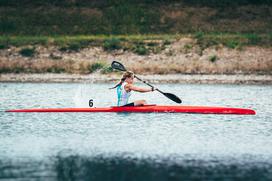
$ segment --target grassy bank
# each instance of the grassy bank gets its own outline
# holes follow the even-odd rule
[[[147,49],[148,52],[155,48],[163,48],[164,45],[168,45],[177,40],[181,38],[187,37],[195,39],[197,44],[204,49],[213,46],[223,45],[229,48],[240,48],[244,46],[255,46],[268,47],[272,46],[272,33],[268,34],[242,34],[238,33],[234,34],[228,33],[210,33],[198,32],[194,34],[190,34],[160,35],[114,35],[110,36],[104,35],[88,35],[66,36],[0,36],[0,49],[5,49],[11,46],[21,47],[22,46],[33,46],[37,45],[52,46],[58,46],[60,50],[67,51],[77,51],[83,48],[91,46],[95,46],[102,47],[107,51],[124,49],[122,50],[127,51],[133,51],[133,50],[137,52],[137,48],[141,49]],[[156,53],[156,49],[151,52]]]
[[[116,50],[120,50],[134,53],[139,55],[160,54],[168,46],[182,38],[190,38],[195,40],[194,43],[190,43],[184,46],[185,49],[189,50],[197,46],[199,47],[199,55],[206,49],[210,47],[222,47],[222,46],[233,49],[241,49],[245,46],[272,47],[272,34],[243,34],[209,33],[198,32],[194,34],[172,35],[124,35],[106,36],[108,35],[86,36],[81,35],[75,36],[0,36],[0,49],[7,49],[10,47],[17,47],[20,49],[19,54],[24,57],[33,57],[36,53],[36,47],[40,46],[44,46],[48,47],[53,46],[58,50],[62,52],[78,52],[83,49],[89,47],[102,47],[106,51],[110,53]]]
[[[86,74],[95,72],[108,73],[113,72],[108,67],[110,60],[117,59],[125,62],[130,69],[138,73],[155,74],[171,74],[175,73],[194,74],[271,74],[272,64],[271,56],[272,40],[272,1],[267,0],[146,0],[21,0],[0,0],[0,73],[75,73]]]
[[[170,74],[174,73],[195,74],[233,74],[237,73],[242,74],[271,74],[272,64],[271,56],[272,38],[271,34],[241,34],[219,33],[207,33],[200,32],[193,34],[159,35],[124,35],[108,36],[104,35],[90,36],[0,36],[0,73],[75,73],[86,74],[98,71],[105,74],[113,72],[108,66],[111,60],[116,59],[126,62],[129,68],[135,72],[147,74]]]
[[[183,35],[111,35],[113,36],[105,35],[83,35],[65,36],[59,35],[57,36],[0,36],[0,47],[6,48],[9,46],[14,46],[37,45],[43,45],[47,46],[49,45],[62,46],[77,45],[82,48],[86,46],[99,46],[107,48],[108,45],[113,45],[112,49],[117,48],[115,49],[121,48],[125,48],[125,44],[132,44],[143,43],[146,41],[157,41],[155,40],[161,41],[170,42],[177,39]]]

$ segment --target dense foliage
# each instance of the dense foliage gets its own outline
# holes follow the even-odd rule
[[[108,6],[117,5],[121,3],[127,3],[140,4],[138,3],[147,4],[157,4],[162,3],[166,4],[173,3],[182,3],[186,5],[192,5],[213,6],[220,6],[239,5],[260,4],[272,4],[272,0],[0,0],[0,5],[3,6],[16,6],[37,5],[45,5],[66,6],[78,6],[99,7],[103,7]]]
[[[58,35],[99,34],[168,34],[184,33],[205,32],[222,32],[259,33],[271,33],[272,25],[272,0],[178,0],[81,0],[0,0],[0,34],[9,35]]]

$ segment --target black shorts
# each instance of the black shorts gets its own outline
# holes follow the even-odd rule
[[[135,106],[134,102],[130,103],[129,103],[125,105],[121,106],[122,107],[131,107]]]

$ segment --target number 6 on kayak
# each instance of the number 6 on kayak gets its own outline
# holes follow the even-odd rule
[[[182,103],[181,99],[175,95],[171,93],[167,93],[160,91],[162,90],[156,89],[155,90],[159,92],[165,96],[169,99],[177,103]],[[111,65],[112,68],[120,71],[127,71],[125,67],[120,62],[114,61],[113,61]],[[151,87],[152,88],[153,88],[155,87],[145,81],[141,79],[135,75],[134,76],[135,78],[147,85]]]

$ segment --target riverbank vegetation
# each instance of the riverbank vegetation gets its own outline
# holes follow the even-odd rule
[[[187,37],[195,39],[197,44],[203,48],[207,48],[213,46],[223,45],[229,48],[240,48],[243,46],[251,46],[272,47],[272,34],[257,34],[253,33],[249,34],[233,33],[210,33],[198,32],[194,34],[156,35],[113,35],[109,36],[105,35],[93,35],[57,36],[0,36],[0,49],[6,49],[11,46],[15,46],[18,47],[30,45],[34,46],[36,45],[51,46],[58,46],[60,51],[78,51],[83,48],[93,46],[93,47],[97,46],[102,47],[107,51],[118,50],[123,49],[121,50],[127,51],[125,50],[133,51],[139,54],[147,54],[138,49],[147,49],[146,52],[159,53],[159,49],[164,49],[164,45],[168,45],[177,40],[181,38]]]
[[[87,74],[97,72],[105,74],[113,72],[109,67],[111,61],[115,59],[122,61],[132,70],[138,73],[149,74],[173,74],[177,73],[192,74],[271,74],[272,66],[272,57],[271,36],[263,34],[208,34],[200,32],[195,34],[181,35],[130,35],[126,36],[122,35],[112,36],[56,36],[52,37],[44,36],[35,37],[27,36],[19,36],[1,37],[0,42],[3,46],[0,50],[0,73],[72,73]]]
[[[180,73],[189,74],[193,73],[206,74],[231,74],[235,73],[248,74],[252,73],[261,74],[271,74],[272,64],[271,56],[272,38],[272,2],[267,0],[239,0],[235,1],[229,0],[138,0],[49,0],[1,0],[0,5],[0,73],[41,73],[45,72],[56,73],[75,73],[86,74],[95,72],[110,73],[109,62],[113,59],[123,60],[131,69],[140,73],[159,74]]]

